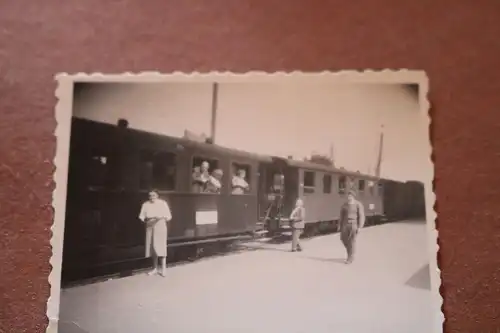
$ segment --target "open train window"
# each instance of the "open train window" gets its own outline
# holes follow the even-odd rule
[[[378,182],[377,185],[377,191],[379,196],[382,196],[383,192],[383,184],[380,182]]]
[[[141,151],[141,166],[140,189],[146,189],[155,188],[159,190],[163,190],[170,191],[175,190],[176,170],[176,157],[175,153],[148,150]]]
[[[323,193],[331,193],[332,185],[332,176],[327,174],[326,173],[323,177]]]
[[[95,187],[106,186],[110,183],[111,179],[111,160],[107,154],[91,153],[87,160],[86,167],[87,174],[86,181],[86,185],[91,187]]]
[[[250,180],[251,170],[250,165],[238,163],[232,163],[231,186],[231,194],[237,195],[248,194],[250,191]]]
[[[203,157],[198,157],[193,157],[192,170],[192,178],[191,189],[193,193],[220,194],[222,189],[223,181],[223,170],[219,166],[219,162],[216,160]]]
[[[267,177],[267,181],[266,188],[271,190],[271,192],[279,192],[284,190],[284,175],[280,172],[269,171],[269,177]]]
[[[358,181],[358,188],[359,192],[363,192],[365,191],[365,187],[366,183],[365,180],[361,179],[359,180]]]
[[[374,196],[375,194],[375,183],[372,181],[368,181],[368,186],[370,194],[370,195]]]
[[[304,193],[314,193],[315,189],[315,173],[310,171],[305,171],[304,174]]]
[[[338,192],[339,194],[343,194],[346,193],[347,181],[346,176],[343,176],[343,175],[339,177],[338,184]]]
[[[76,151],[72,151],[70,157],[70,164],[69,183],[86,188],[114,187],[120,185],[121,177],[122,173],[120,159],[116,154],[111,153],[105,149],[93,147],[87,150]]]
[[[91,155],[88,161],[87,177],[87,185],[91,187],[98,186],[104,186],[108,185],[109,181],[110,171],[110,160],[108,156],[103,154],[91,154]]]
[[[278,187],[282,185],[283,183],[283,174],[279,173],[273,173],[272,178],[272,185]]]

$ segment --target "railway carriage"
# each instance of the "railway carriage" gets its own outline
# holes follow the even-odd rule
[[[189,140],[164,136],[81,119],[73,118],[72,125],[63,262],[63,277],[72,280],[87,275],[101,275],[108,271],[120,270],[122,265],[135,261],[137,266],[149,264],[143,259],[145,233],[144,226],[137,218],[141,205],[147,198],[148,191],[153,188],[158,190],[161,198],[165,199],[171,207],[173,218],[169,225],[169,245],[187,245],[220,240],[233,239],[250,235],[255,229],[258,218],[257,213],[258,164],[272,159],[267,157]],[[192,170],[204,161],[209,162],[210,172],[216,169],[222,170],[221,189],[217,194],[192,192]],[[240,169],[245,170],[249,188],[245,194],[233,195],[231,191],[231,177]]]
[[[403,182],[385,179],[382,179],[381,182],[384,189],[384,194],[383,198],[384,202],[384,216],[387,221],[392,221],[404,216],[404,213],[407,209],[407,193],[404,181]]]
[[[305,234],[313,235],[327,231],[337,230],[341,204],[345,202],[348,191],[353,189],[357,194],[357,198],[364,205],[367,218],[367,225],[374,224],[380,220],[383,214],[383,190],[378,178],[356,172],[350,172],[346,170],[334,168],[310,162],[274,158],[275,160],[273,170],[281,170],[284,176],[286,190],[282,217],[279,223],[268,223],[271,232],[278,233],[286,230],[290,227],[287,218],[293,209],[296,197],[302,198],[306,209]]]
[[[405,183],[410,193],[409,196],[409,201],[408,208],[407,217],[412,218],[421,218],[426,216],[425,199],[424,187],[423,183],[416,181],[409,181]]]
[[[150,266],[151,261],[144,258],[145,228],[138,218],[141,205],[147,198],[148,191],[153,188],[169,203],[173,218],[168,227],[169,261],[197,249],[198,244],[212,244],[253,237],[259,231],[277,235],[289,229],[289,216],[298,197],[304,200],[306,211],[306,234],[313,235],[337,229],[341,205],[351,189],[356,191],[358,200],[364,205],[368,225],[379,223],[384,216],[393,219],[421,215],[425,207],[422,184],[417,182],[402,183],[304,161],[248,153],[207,143],[172,137],[76,118],[72,120],[62,275],[63,283]],[[209,162],[209,173],[219,170],[221,189],[216,193],[199,193],[193,185],[194,168],[200,167],[203,162]],[[239,170],[244,170],[249,187],[244,193],[232,191],[232,178]]]
[[[384,205],[384,218],[389,221],[401,220],[411,218],[420,218],[425,217],[425,204],[424,187],[423,183],[416,181],[411,181],[403,182],[385,179],[381,179],[381,183],[385,192],[383,197]]]

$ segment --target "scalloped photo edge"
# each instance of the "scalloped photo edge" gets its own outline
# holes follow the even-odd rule
[[[89,74],[81,73],[72,74],[62,73],[56,75],[57,87],[55,94],[57,98],[57,103],[55,109],[57,147],[54,162],[55,167],[54,180],[56,184],[53,196],[54,217],[51,242],[52,252],[50,263],[52,268],[49,276],[50,294],[47,305],[48,326],[46,332],[53,333],[58,331],[63,242],[66,206],[66,199],[70,136],[70,129],[73,100],[73,85],[74,81],[85,82],[133,82],[137,83],[164,82],[219,82],[276,81],[282,80],[293,81],[302,81],[310,79],[335,83],[374,83],[419,84],[419,103],[421,116],[425,118],[428,125],[428,159],[422,162],[422,168],[426,168],[425,191],[427,242],[429,259],[431,290],[433,301],[433,310],[436,314],[435,319],[435,333],[442,332],[444,317],[442,310],[443,299],[440,293],[441,278],[437,260],[438,246],[438,233],[436,226],[437,213],[434,209],[436,198],[433,188],[434,168],[432,158],[432,144],[429,137],[431,122],[428,97],[429,87],[429,79],[424,71],[403,69],[399,70],[388,70],[346,70],[335,72],[326,71],[315,73],[307,73],[299,71],[269,73],[258,71],[243,73],[219,72],[197,73],[199,72],[187,73],[175,72],[168,74],[151,72],[112,74],[94,73]]]

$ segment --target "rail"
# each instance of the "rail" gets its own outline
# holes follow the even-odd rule
[[[171,244],[167,244],[167,247],[177,247],[189,245],[193,245],[207,243],[223,241],[236,240],[251,239],[255,237],[252,235],[241,235],[239,236],[235,236],[216,238],[211,238],[200,240],[194,241],[182,242]]]

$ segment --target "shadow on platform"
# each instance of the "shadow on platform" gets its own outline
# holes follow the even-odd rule
[[[345,264],[345,258],[331,258],[313,257],[303,257],[306,259],[314,260],[319,261],[331,263],[341,264]]]
[[[410,277],[410,279],[406,281],[405,285],[413,288],[427,290],[431,290],[430,275],[429,263],[417,271],[414,275]]]
[[[91,333],[83,329],[76,324],[63,321],[59,321],[58,326],[58,332],[61,333]]]
[[[421,225],[425,225],[426,223],[426,219],[424,218],[413,218],[415,219],[402,220],[390,222],[388,223],[399,224],[404,224]]]
[[[269,247],[265,246],[265,244],[261,245],[256,245],[237,245],[236,249],[237,248],[239,250],[251,250],[255,251],[259,250],[270,251],[289,252],[290,252],[290,249],[284,249]]]

